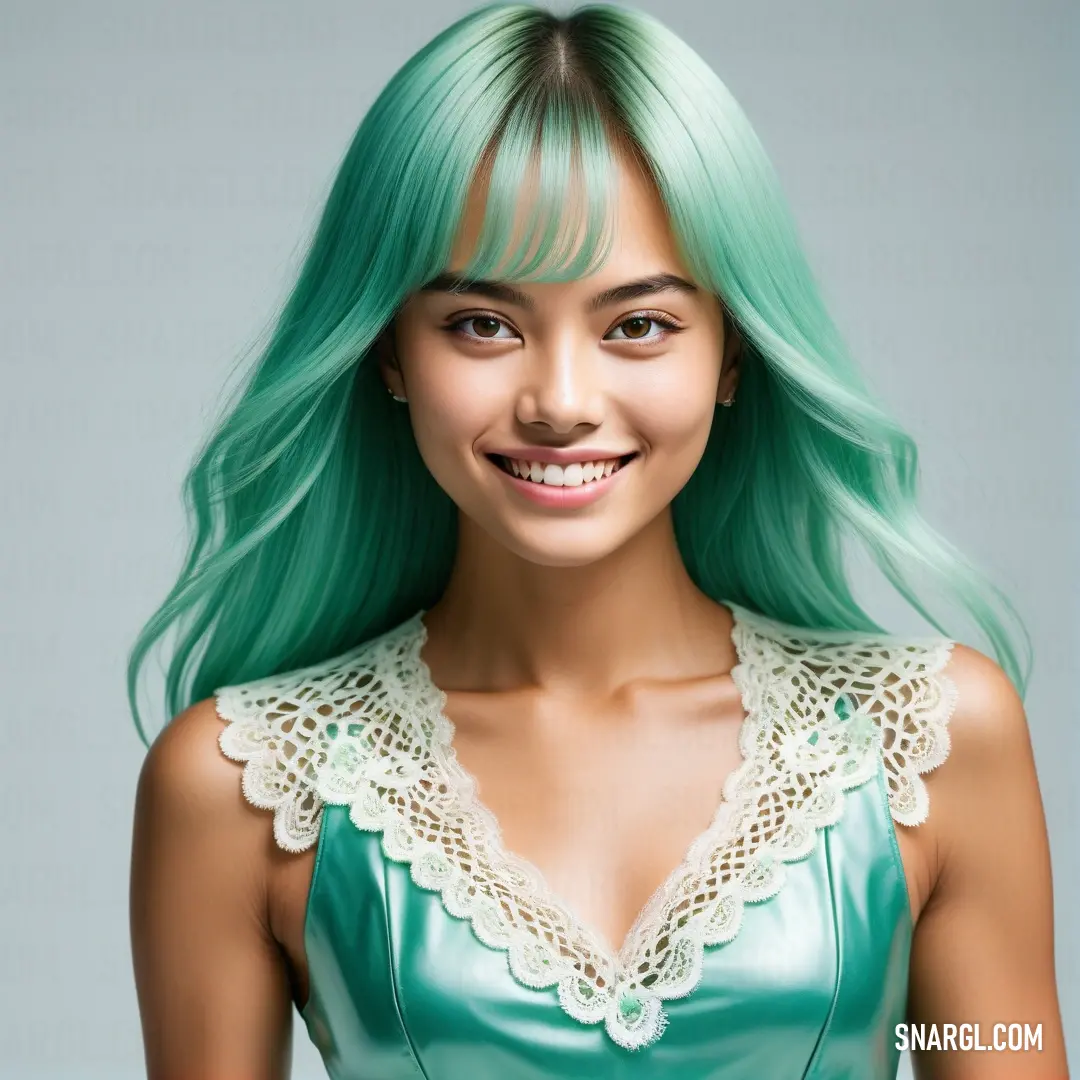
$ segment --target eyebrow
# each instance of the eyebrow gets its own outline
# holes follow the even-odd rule
[[[535,310],[534,300],[525,293],[504,282],[479,279],[468,279],[454,273],[444,272],[431,279],[421,288],[420,292],[473,293],[518,306],[528,311]],[[630,301],[641,297],[674,290],[691,294],[699,291],[694,284],[674,274],[663,272],[638,279],[609,288],[595,295],[588,303],[588,310],[594,311],[613,303]]]

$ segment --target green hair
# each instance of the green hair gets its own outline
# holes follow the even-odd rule
[[[395,74],[363,119],[340,167],[296,280],[264,348],[201,449],[183,483],[191,526],[190,545],[177,582],[137,636],[128,660],[128,696],[140,737],[147,742],[137,703],[137,687],[152,647],[172,635],[164,692],[168,717],[224,685],[287,671],[343,652],[436,602],[448,580],[456,549],[457,509],[428,472],[416,447],[406,411],[392,402],[380,379],[373,346],[407,296],[446,268],[470,186],[481,165],[491,169],[482,234],[463,276],[483,278],[499,265],[508,280],[565,281],[588,275],[602,265],[610,245],[610,198],[618,148],[628,148],[657,186],[688,270],[715,293],[744,342],[737,408],[717,410],[703,460],[671,505],[677,542],[690,576],[705,593],[799,626],[885,633],[855,602],[845,571],[844,538],[859,539],[897,591],[939,632],[946,632],[918,599],[910,577],[921,569],[971,615],[1022,695],[1030,673],[1031,640],[1007,597],[922,519],[916,507],[917,451],[913,441],[871,397],[822,302],[772,166],[743,112],[719,78],[689,46],[652,16],[595,3],[561,16],[530,5],[497,3],[475,10],[436,36]],[[507,250],[527,169],[539,162],[532,219],[522,248]],[[1022,651],[989,601],[992,596],[1015,623]]]

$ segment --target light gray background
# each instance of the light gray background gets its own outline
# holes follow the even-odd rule
[[[405,3],[100,0],[93,3],[10,0],[0,6],[0,290],[3,470],[2,588],[5,752],[0,793],[4,837],[0,889],[0,1076],[133,1078],[144,1073],[126,924],[130,818],[142,749],[126,710],[122,663],[135,632],[172,582],[182,553],[181,478],[227,380],[288,289],[309,230],[354,128],[384,82],[419,46],[472,5],[444,0]],[[646,0],[711,62],[743,104],[779,170],[832,309],[875,386],[920,443],[927,516],[996,576],[1029,620],[1039,655],[1028,708],[1053,844],[1061,999],[1070,1043],[1080,1038],[1075,672],[1077,641],[1077,86],[1070,72],[1080,54],[1075,13],[1066,2],[757,2]],[[925,629],[876,577],[859,586],[870,609],[899,628]],[[318,1059],[297,1026],[297,1077],[322,1077]]]

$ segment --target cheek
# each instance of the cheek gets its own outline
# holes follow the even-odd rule
[[[492,425],[502,405],[492,391],[491,380],[485,380],[480,373],[452,362],[440,363],[434,358],[432,363],[415,367],[409,386],[410,414],[418,449],[436,479],[445,486],[452,483],[452,475],[473,457],[472,446]]]
[[[681,367],[679,373],[662,373],[643,381],[632,397],[625,400],[626,412],[641,438],[645,441],[652,456],[673,458],[702,453],[712,425],[715,413],[717,380],[707,372],[691,367]]]

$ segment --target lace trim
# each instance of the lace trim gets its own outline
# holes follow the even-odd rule
[[[561,1007],[581,1023],[602,1023],[618,1045],[636,1050],[658,1039],[668,1021],[661,1002],[690,994],[701,979],[705,947],[729,942],[739,933],[745,903],[763,901],[780,891],[787,863],[810,856],[820,829],[841,819],[844,793],[885,768],[891,816],[905,826],[925,821],[929,803],[922,775],[946,760],[949,748],[948,722],[956,702],[955,685],[942,674],[953,644],[945,639],[904,640],[793,628],[729,603],[735,617],[733,636],[739,660],[732,673],[747,713],[738,739],[744,762],[727,778],[716,817],[645,907],[616,955],[551,892],[537,868],[503,848],[498,822],[479,800],[475,780],[458,764],[444,695],[434,684],[420,654],[426,635],[422,611],[383,636],[320,665],[217,691],[222,751],[244,763],[243,790],[251,804],[274,811],[274,837],[285,850],[300,851],[316,842],[323,804],[348,805],[356,827],[379,833],[386,857],[408,864],[415,884],[438,892],[448,913],[469,921],[481,942],[506,952],[513,978],[537,990],[556,986]]]

